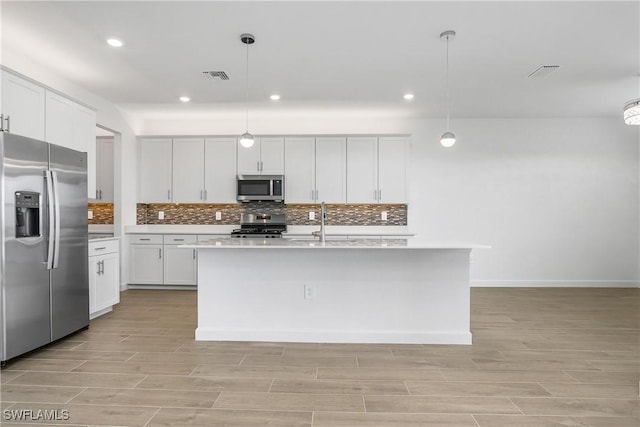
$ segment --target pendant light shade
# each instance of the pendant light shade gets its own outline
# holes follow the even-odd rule
[[[452,147],[455,143],[456,139],[454,134],[450,132],[445,132],[441,137],[440,142],[443,147],[448,148]]]
[[[624,115],[623,115],[625,123],[629,125],[640,125],[640,98],[628,102],[624,107]]]
[[[243,133],[240,138],[240,143],[243,147],[248,148],[252,147],[253,146],[255,141],[253,135],[247,132]]]
[[[444,32],[443,31],[440,35],[441,40],[446,40],[446,87],[446,100],[447,104],[446,119],[446,131],[441,137],[440,142],[442,146],[448,148],[452,147],[455,143],[456,139],[455,135],[451,132],[449,128],[450,120],[450,102],[449,79],[449,42],[455,38],[456,33],[452,29]]]
[[[255,140],[253,136],[248,129],[248,123],[249,105],[248,98],[249,76],[249,46],[255,42],[255,37],[251,34],[245,33],[241,35],[241,40],[246,46],[246,131],[240,137],[240,143],[242,147],[249,148],[254,145]]]

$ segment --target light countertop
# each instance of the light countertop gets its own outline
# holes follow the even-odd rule
[[[328,240],[324,242],[305,239],[278,239],[269,238],[265,239],[253,238],[216,238],[194,244],[181,245],[180,247],[185,248],[202,250],[213,249],[487,249],[491,246],[464,242],[436,242],[411,238],[405,239],[369,239],[365,238]]]
[[[112,235],[111,236],[102,234],[89,234],[88,239],[90,243],[97,242],[115,240],[119,240],[119,238]]]

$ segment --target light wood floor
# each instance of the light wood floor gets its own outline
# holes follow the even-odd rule
[[[133,290],[125,292],[115,311],[92,322],[89,330],[9,363],[1,374],[2,426],[15,425],[7,419],[30,409],[35,418],[40,410],[57,410],[60,419],[68,411],[69,419],[51,423],[88,426],[398,426],[640,426],[639,380],[640,362],[640,289],[472,289],[473,346],[293,344],[271,343],[196,343],[192,337],[196,322],[195,292]]]

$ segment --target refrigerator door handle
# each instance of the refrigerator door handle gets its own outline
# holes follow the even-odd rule
[[[47,238],[48,243],[46,263],[46,268],[50,271],[53,267],[54,250],[55,230],[54,218],[55,214],[54,207],[53,179],[51,170],[46,170],[45,175],[47,198],[48,235]]]
[[[59,189],[57,172],[51,171],[53,179],[54,199],[55,221],[55,231],[54,248],[53,267],[54,269],[58,267],[59,260],[60,242],[60,206],[58,194]]]

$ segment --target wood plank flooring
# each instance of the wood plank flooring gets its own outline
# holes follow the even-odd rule
[[[195,342],[193,338],[196,321],[196,294],[192,291],[132,290],[122,293],[122,301],[113,312],[91,322],[89,329],[8,363],[0,376],[2,425],[143,426],[324,426],[640,426],[640,289],[473,288],[472,293],[473,346],[433,345],[396,345],[209,342]]]

